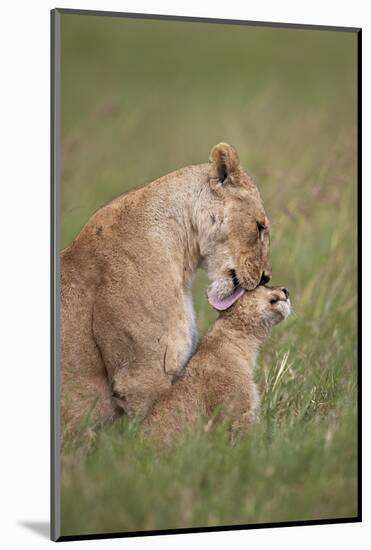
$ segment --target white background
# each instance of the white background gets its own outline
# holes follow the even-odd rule
[[[48,540],[49,498],[49,195],[49,79],[50,9],[60,7],[243,19],[363,27],[363,52],[364,98],[368,99],[363,107],[364,135],[363,209],[364,213],[364,311],[371,307],[368,280],[370,264],[366,249],[370,232],[370,164],[367,157],[370,153],[369,131],[370,127],[370,17],[367,11],[368,1],[278,0],[253,2],[232,0],[217,3],[209,0],[165,1],[84,0],[54,3],[47,0],[11,0],[1,6],[0,47],[0,136],[0,287],[1,291],[0,320],[1,415],[0,452],[0,544],[7,549],[27,547],[31,549],[54,544]],[[369,372],[370,342],[366,338],[367,324],[365,318],[364,329],[364,493],[364,524],[274,529],[228,533],[197,534],[69,543],[71,547],[125,546],[125,548],[169,548],[176,544],[179,548],[228,545],[238,549],[256,545],[259,549],[274,545],[275,549],[324,547],[330,545],[340,549],[352,547],[367,548],[366,537],[370,539],[370,442],[366,435],[370,430],[370,400],[365,393],[370,386]],[[44,535],[27,526],[27,522],[40,525]]]

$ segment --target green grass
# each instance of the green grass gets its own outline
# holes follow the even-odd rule
[[[234,143],[246,168],[255,175],[272,225],[273,283],[289,287],[295,312],[289,321],[276,327],[261,353],[256,376],[262,398],[261,422],[231,446],[222,428],[185,434],[173,450],[157,448],[142,440],[135,425],[122,420],[98,433],[90,444],[86,433],[65,448],[62,455],[62,533],[66,535],[110,531],[128,531],[356,516],[357,511],[356,394],[357,388],[356,253],[356,35],[344,33],[142,21],[62,15],[62,245],[67,245],[96,208],[124,191],[184,165],[206,161],[211,146],[221,140]],[[200,273],[194,282],[194,298],[201,336],[216,317],[205,299],[206,276]],[[147,37],[138,43],[144,29]]]

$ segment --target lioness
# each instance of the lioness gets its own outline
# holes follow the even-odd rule
[[[198,420],[217,413],[220,420],[229,421],[233,433],[247,429],[252,421],[256,418],[260,402],[257,387],[253,379],[253,375],[257,354],[262,343],[268,336],[272,327],[289,316],[291,309],[288,290],[283,287],[269,288],[260,286],[251,292],[247,292],[231,307],[225,311],[221,311],[218,319],[204,338],[188,364],[180,380],[176,381],[161,397],[154,405],[150,413],[142,424],[142,429],[145,434],[166,444],[171,443],[175,435],[187,426],[191,426]]]
[[[253,180],[241,167],[236,150],[228,144],[220,143],[212,148],[209,163],[185,167],[119,197],[97,211],[89,220],[72,244],[61,252],[61,413],[66,425],[76,426],[84,415],[90,414],[93,421],[102,421],[114,417],[116,410],[112,394],[118,397],[127,415],[144,417],[156,399],[169,388],[174,378],[186,364],[196,345],[196,325],[191,292],[192,277],[200,266],[209,276],[208,300],[217,309],[228,308],[244,289],[252,289],[271,278],[271,266],[269,256],[269,225],[258,190]]]

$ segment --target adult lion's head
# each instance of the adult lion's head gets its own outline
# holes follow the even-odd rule
[[[269,224],[257,186],[251,177],[242,169],[236,149],[225,143],[220,143],[212,148],[209,159],[209,204],[198,211],[202,227],[201,232],[200,247],[202,259],[202,266],[208,274],[210,282],[208,293],[209,302],[217,309],[226,309],[246,290],[252,290],[260,284],[265,284],[271,279],[271,265],[269,251]]]

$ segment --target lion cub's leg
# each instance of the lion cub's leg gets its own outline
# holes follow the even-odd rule
[[[206,415],[206,409],[203,397],[203,387],[197,377],[193,377],[187,370],[182,378],[177,381],[163,394],[159,400],[155,402],[148,415],[141,424],[141,430],[144,435],[166,445],[173,443],[178,434],[196,424],[202,417]],[[191,364],[189,370],[193,370]]]
[[[237,433],[247,431],[251,425],[258,420],[260,408],[260,399],[258,389],[255,383],[251,381],[247,386],[241,397],[234,406],[235,409],[231,415],[232,420],[231,429],[232,437],[236,435]]]

